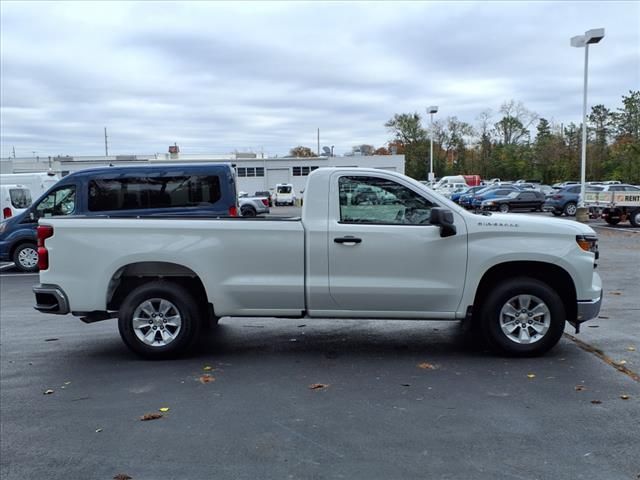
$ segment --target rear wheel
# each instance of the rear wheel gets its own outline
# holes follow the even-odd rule
[[[640,209],[635,209],[637,210],[632,211],[629,216],[631,225],[635,227],[640,227]]]
[[[256,215],[256,211],[254,207],[250,206],[245,206],[241,208],[241,215],[244,217],[255,217]]]
[[[133,290],[125,299],[120,308],[118,326],[120,334],[125,344],[137,354],[150,359],[161,359],[174,357],[187,351],[197,337],[201,326],[199,314],[202,310],[197,302],[185,288],[175,283],[161,280],[147,283]]]
[[[509,212],[510,207],[509,206],[509,205],[505,203],[501,203],[498,208],[501,213],[505,213]]]
[[[568,202],[565,206],[563,211],[565,215],[570,216],[574,216],[576,215],[577,207],[576,203],[572,202]]]
[[[24,243],[17,247],[13,255],[13,260],[15,265],[20,271],[27,272],[34,272],[38,271],[37,262],[38,264],[38,254],[36,245],[32,243]]]
[[[608,215],[605,219],[606,223],[607,223],[610,225],[616,225],[620,222],[620,218],[619,217],[615,217],[613,218],[609,216]]]
[[[500,283],[489,295],[481,307],[479,320],[486,340],[493,348],[503,353],[516,356],[534,356],[543,354],[557,344],[563,332],[566,318],[564,306],[560,296],[546,284],[533,278],[521,277]]]

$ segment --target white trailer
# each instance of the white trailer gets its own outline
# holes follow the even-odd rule
[[[591,212],[598,213],[608,224],[615,225],[621,222],[629,221],[635,227],[640,227],[640,191],[609,191],[607,192],[586,192],[585,197],[585,204]]]

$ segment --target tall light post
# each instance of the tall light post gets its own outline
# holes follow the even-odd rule
[[[428,176],[428,180],[432,183],[435,179],[433,167],[433,115],[438,112],[438,106],[431,106],[427,108],[427,111],[430,115],[430,168]]]
[[[584,74],[583,108],[582,131],[581,168],[581,187],[579,204],[576,214],[576,219],[580,221],[587,221],[588,217],[587,210],[584,205],[586,177],[586,155],[587,133],[586,121],[587,103],[588,69],[588,59],[589,45],[598,43],[605,36],[605,32],[604,28],[587,30],[584,35],[573,36],[570,41],[571,46],[585,49]]]

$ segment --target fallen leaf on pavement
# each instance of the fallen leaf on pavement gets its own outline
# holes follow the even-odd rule
[[[163,412],[168,412],[170,410],[169,407],[162,407],[158,409],[160,410],[158,411]]]
[[[213,370],[213,367],[212,367],[208,365],[204,366],[203,369],[205,371],[209,371]]]
[[[436,369],[436,366],[432,364],[427,362],[424,362],[417,365],[418,368],[429,370],[433,370]]]
[[[409,387],[412,385],[410,384],[401,384],[401,386],[405,387]]]
[[[596,404],[602,404],[602,401],[598,400],[591,400],[591,402],[589,403]]]
[[[213,375],[205,374],[204,374],[199,377],[199,381],[203,384],[210,383],[215,381],[215,377],[211,376]]]
[[[578,385],[576,385],[575,388],[576,391],[582,391],[586,390],[586,387],[584,385],[580,384]]]
[[[94,431],[97,433],[99,433],[103,431],[103,429],[101,428],[99,428]]]
[[[146,421],[158,419],[163,417],[163,415],[159,413],[148,413],[139,418],[142,421]]]
[[[527,377],[530,379],[532,379],[536,377],[536,375],[532,373],[528,373],[530,374],[527,374]]]
[[[611,291],[613,292],[608,292],[612,295],[622,295],[622,293],[617,291]]]
[[[605,316],[598,316],[599,319],[608,319],[611,317]]]
[[[304,324],[300,324],[302,325],[298,325],[298,328],[306,327],[308,325]]]
[[[320,390],[329,387],[329,385],[327,384],[316,383],[309,385],[309,387],[308,388],[312,390]]]
[[[629,351],[636,351],[636,348],[633,346],[628,346],[627,349]]]
[[[54,390],[50,389],[48,389],[43,392],[44,395],[49,395],[54,393]]]
[[[620,398],[624,400],[628,400],[630,397],[629,395],[623,394],[619,396],[621,397]]]
[[[131,479],[133,478],[126,474],[118,474],[113,477],[113,480],[133,480]]]
[[[50,342],[60,340],[57,338],[48,338],[44,340],[46,341],[44,342]]]

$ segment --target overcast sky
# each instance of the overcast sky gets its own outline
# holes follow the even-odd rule
[[[397,112],[423,112],[428,105],[439,105],[438,119],[451,116],[473,123],[483,109],[497,111],[504,100],[521,100],[527,108],[558,123],[581,121],[584,50],[570,47],[569,38],[591,28],[605,27],[606,37],[589,51],[589,106],[601,103],[615,110],[623,94],[640,88],[640,2],[445,2],[439,3],[403,2],[246,2],[155,2],[15,2],[3,0],[0,4],[1,30],[1,157],[8,157],[14,145],[17,155],[104,155],[103,127],[108,127],[111,154],[148,154],[165,151],[176,141],[184,153],[225,153],[250,150],[282,155],[297,144],[316,148],[316,128],[320,128],[322,145],[334,146],[340,155],[361,142],[381,146],[391,139],[383,124]]]

